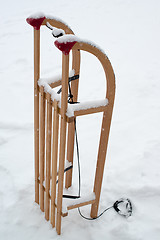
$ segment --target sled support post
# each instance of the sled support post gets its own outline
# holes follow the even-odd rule
[[[99,202],[101,190],[102,183],[103,177],[104,168],[108,141],[110,126],[111,116],[105,112],[103,114],[103,118],[101,134],[99,146],[99,149],[97,162],[95,179],[94,188],[93,192],[94,191],[96,198],[95,204],[94,202],[92,205],[91,210],[91,214],[90,214],[92,218],[96,218],[98,213]]]
[[[27,22],[34,27],[34,151],[35,173],[35,202],[39,204],[41,210],[45,215],[45,219],[50,222],[52,226],[56,231],[59,236],[61,234],[62,218],[67,216],[70,210],[88,205],[92,205],[90,213],[91,218],[96,218],[98,213],[103,177],[109,138],[112,115],[115,93],[115,76],[110,62],[107,56],[97,46],[92,43],[86,42],[76,37],[71,29],[63,22],[54,18],[48,18],[45,16],[36,16],[28,17]],[[72,169],[74,165],[74,160],[75,136],[77,117],[96,113],[103,112],[102,123],[100,137],[95,175],[93,190],[86,197],[80,196],[80,188],[78,196],[71,196],[68,189],[72,186]],[[99,60],[104,70],[106,82],[106,93],[102,100],[86,102],[78,102],[78,94],[80,70],[80,55],[82,51],[88,52]],[[54,78],[40,78],[40,26],[46,26],[54,32],[54,28],[59,28],[54,33],[61,33],[57,37],[54,43],[57,48],[62,52],[62,68],[59,80]],[[72,75],[69,70],[70,51],[72,54]],[[69,196],[63,195],[64,186],[67,190]],[[65,198],[73,198],[68,201],[64,204]],[[60,87],[58,93],[56,87]],[[77,145],[77,152],[79,151]]]
[[[35,202],[39,204],[39,185],[38,181],[39,177],[39,96],[38,85],[38,81],[40,74],[40,31],[34,29],[34,145],[35,163]]]
[[[56,229],[59,236],[61,233],[61,223],[62,203],[63,190],[64,170],[65,156],[66,136],[66,127],[67,123],[66,118],[67,102],[68,98],[68,86],[69,66],[69,55],[66,55],[62,54],[62,91],[61,110],[61,120],[60,139],[60,144],[59,163],[59,169],[58,180],[59,178],[58,187],[57,206],[57,222]]]
[[[67,159],[73,166],[73,162],[74,146],[75,128],[74,122],[73,120],[69,125],[68,123],[68,131],[67,148]],[[72,59],[72,69],[74,69],[75,73],[75,75],[79,75],[80,73],[80,51],[73,50]],[[79,79],[78,79],[75,81],[71,82],[71,89],[73,96],[73,101],[76,102],[78,97],[78,91]],[[72,184],[72,167],[70,170],[66,172],[65,187],[68,189]]]
[[[53,129],[52,152],[52,179],[51,196],[51,221],[52,227],[55,227],[55,209],[56,191],[56,186],[57,168],[57,162],[58,146],[58,142],[59,124],[59,120],[58,107],[58,103],[55,99],[53,103],[54,111]]]
[[[50,206],[50,188],[51,166],[51,140],[52,122],[52,112],[51,97],[49,93],[47,93],[47,120],[46,143],[46,187],[45,185],[46,191],[46,202],[45,207],[46,205],[45,212],[45,216],[46,220],[49,220]]]
[[[45,103],[44,88],[42,85],[40,88],[40,208],[43,213],[44,211],[44,189],[43,185],[44,179],[44,175],[45,157]]]

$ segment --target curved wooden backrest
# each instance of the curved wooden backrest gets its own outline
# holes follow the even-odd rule
[[[66,34],[74,34],[74,33],[68,25],[59,19],[55,18],[45,18],[42,23],[42,25],[46,25],[47,21],[51,26],[61,29],[62,29],[64,30]]]
[[[101,63],[103,67],[105,73],[107,84],[106,93],[106,97],[108,100],[108,104],[103,112],[103,115],[101,131],[99,146],[96,171],[93,191],[96,197],[95,201],[92,205],[91,210],[91,217],[94,218],[97,216],[101,189],[105,162],[107,150],[109,135],[113,109],[115,94],[115,78],[113,70],[110,62],[107,56],[98,48],[92,44],[87,43],[82,41],[77,38],[69,36],[68,41],[66,41],[66,37],[58,40],[55,44],[58,48],[63,51],[62,57],[62,89],[63,87],[62,96],[62,113],[63,119],[66,113],[67,105],[67,88],[68,76],[69,60],[69,56],[68,51],[66,52],[64,51],[65,44],[67,49],[71,45],[67,43],[73,43],[72,50],[82,50],[90,53],[97,57]],[[59,158],[62,159],[62,163],[64,160],[64,158]],[[60,223],[60,215],[58,220]],[[63,124],[64,119],[61,120]],[[61,189],[63,184],[61,182]],[[60,228],[58,225],[58,232]],[[63,50],[61,49],[62,45],[63,46]],[[63,153],[66,151],[63,149]],[[63,166],[61,171],[63,171]],[[59,197],[60,199],[60,194]],[[61,205],[60,208],[61,210]]]
[[[102,65],[105,73],[106,79],[106,97],[108,100],[110,105],[114,103],[115,91],[115,78],[113,69],[111,64],[108,58],[103,51],[99,49],[96,45],[94,45],[91,43],[86,42],[80,39],[73,35],[67,35],[59,38],[55,41],[55,45],[61,52],[62,50],[63,55],[69,55],[70,50],[74,50],[78,51],[82,50],[90,53],[97,57],[100,62]]]
[[[108,58],[100,49],[95,46],[88,43],[82,42],[77,42],[73,47],[72,49],[75,50],[82,50],[90,53],[97,57],[100,62],[102,65],[105,73],[107,85],[106,83],[106,97],[108,100],[110,105],[114,103],[115,91],[115,77],[113,69],[111,64]]]

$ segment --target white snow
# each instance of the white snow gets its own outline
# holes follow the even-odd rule
[[[48,15],[47,13],[47,15],[42,12],[36,12],[31,14],[27,17],[30,18],[36,19],[45,17],[47,19],[53,20],[52,19],[60,22],[64,24],[70,28],[67,23],[62,20],[61,19],[56,17],[52,15]],[[64,32],[61,28],[61,31],[59,28],[59,32],[60,31],[64,33]],[[56,27],[55,30],[56,32]]]
[[[76,104],[68,104],[67,113],[65,114],[69,117],[73,117],[74,116],[74,112],[76,111],[89,109],[93,108],[97,108],[102,106],[106,106],[108,103],[108,99],[102,99],[104,100],[99,100],[93,101],[83,102]]]
[[[56,17],[52,15],[46,14],[48,15],[45,15],[47,19],[52,19],[60,22],[64,24],[69,28],[71,27],[65,22],[65,21],[60,18]]]
[[[39,86],[43,86],[44,88],[44,90],[45,92],[50,94],[51,96],[52,101],[54,101],[55,100],[60,102],[61,98],[60,99],[60,94],[57,94],[55,90],[51,88],[49,84],[57,82],[62,79],[62,74],[60,71],[60,73],[51,77],[45,78],[41,78],[38,80],[38,84]],[[74,76],[75,72],[75,71],[73,68],[71,71],[70,69],[69,76],[70,77]],[[61,88],[61,85],[60,86]]]
[[[52,31],[53,36],[57,36],[61,34],[65,34],[65,32],[61,29],[54,28]]]
[[[75,41],[79,42],[80,40],[78,37],[72,34],[67,34],[65,35],[60,37],[55,41],[59,41],[57,42],[61,43],[74,42]]]
[[[1,240],[45,240],[58,239],[73,240],[90,239],[95,240],[99,239],[106,240],[160,240],[160,119],[160,60],[159,56],[160,50],[160,16],[159,12],[160,6],[160,0],[115,0],[69,1],[69,3],[64,0],[55,1],[51,0],[43,1],[25,1],[15,0],[14,4],[6,0],[1,3],[0,13],[1,19],[0,44],[0,55],[1,59],[0,70],[1,87],[0,92],[0,234]],[[34,164],[33,121],[34,117],[33,106],[34,93],[33,52],[33,30],[24,20],[33,12],[43,12],[47,15],[57,16],[67,22],[78,36],[82,39],[88,39],[96,43],[106,52],[112,64],[116,77],[116,94],[105,167],[99,213],[118,199],[122,197],[127,197],[133,202],[133,216],[127,219],[120,216],[112,209],[107,212],[100,218],[95,221],[86,221],[80,217],[77,210],[70,210],[68,216],[62,219],[62,236],[57,236],[56,231],[45,218],[38,205],[34,203]],[[80,153],[82,197],[93,190],[93,180],[95,172],[101,126],[102,113],[77,118],[77,129]],[[103,70],[94,57],[86,53],[82,53],[81,60],[80,83],[78,101],[82,102],[101,99],[105,98],[105,80]],[[45,26],[41,31],[41,76],[52,76],[56,69],[61,69],[61,52],[57,51],[53,43],[53,37]],[[73,172],[73,187],[64,193],[71,192],[76,196],[78,187],[76,154],[75,154]],[[90,212],[90,206],[81,208],[82,213],[89,218]]]
[[[59,29],[54,27],[48,22],[46,22],[46,24],[52,31],[53,36],[57,36],[61,34],[64,35],[65,33],[66,32],[62,29]]]
[[[51,77],[45,78],[40,78],[38,81],[39,86],[44,86],[45,84],[49,84],[57,82],[62,79],[62,71],[59,72],[59,73]],[[70,69],[69,76],[69,77],[73,77],[75,73],[75,71],[73,68],[71,71]]]
[[[67,160],[65,162],[65,169],[73,165],[72,164],[72,163]]]
[[[45,17],[44,13],[40,12],[36,12],[36,13],[29,15],[28,19],[29,18],[31,18],[36,19]]]
[[[84,39],[81,38],[75,35],[71,34],[68,34],[64,35],[60,37],[55,41],[58,41],[60,43],[75,42],[74,41],[81,43],[86,43],[92,46],[97,48],[106,55],[104,50],[100,47],[99,46],[99,45],[90,40]]]

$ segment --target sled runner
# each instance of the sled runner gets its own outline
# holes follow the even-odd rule
[[[61,235],[61,217],[67,216],[69,210],[91,204],[91,218],[97,217],[102,182],[108,142],[113,107],[115,94],[115,79],[113,70],[110,62],[106,55],[97,47],[91,43],[82,40],[76,37],[73,32],[66,24],[59,20],[54,18],[48,18],[42,15],[28,17],[27,22],[34,27],[34,121],[35,165],[35,199],[36,203],[40,204],[40,209],[45,212],[46,221],[50,219],[52,226],[56,228],[57,233]],[[72,174],[73,158],[75,135],[75,123],[78,116],[97,113],[98,112],[103,112],[102,124],[96,170],[95,176],[93,193],[87,198],[80,198],[76,200],[64,210],[62,205],[64,180],[64,174],[66,171],[65,188],[69,188],[72,184]],[[80,69],[80,51],[85,51],[97,57],[104,69],[106,80],[106,95],[104,99],[86,103],[78,103],[78,88]],[[40,77],[40,26],[46,26],[52,30],[52,34],[56,37],[55,45],[62,53],[62,76],[56,79],[44,79]],[[72,71],[69,73],[69,60],[70,52],[72,52]],[[61,85],[61,87],[57,94],[54,88]],[[59,168],[57,171],[58,162],[59,160]],[[57,208],[57,215],[55,212]]]

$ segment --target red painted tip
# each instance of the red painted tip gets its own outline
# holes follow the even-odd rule
[[[54,43],[57,48],[63,52],[63,54],[68,55],[70,51],[76,42],[77,41],[62,43],[58,42],[58,41],[57,39]]]
[[[31,25],[31,27],[32,25],[35,30],[39,30],[45,18],[46,17],[42,17],[38,18],[28,18],[26,19],[27,23]]]

